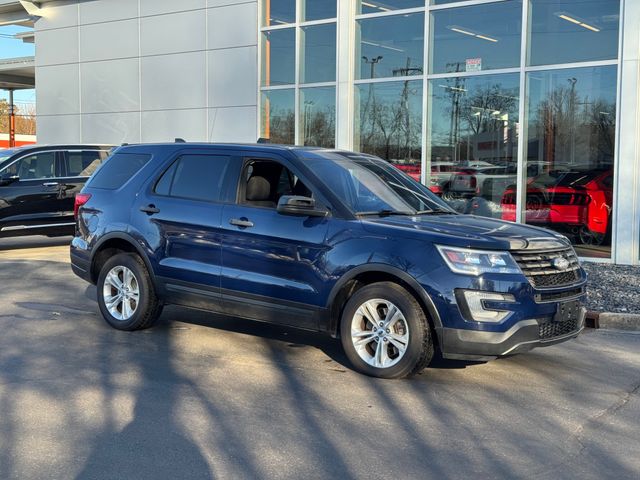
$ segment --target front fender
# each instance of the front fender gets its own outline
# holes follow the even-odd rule
[[[337,337],[339,330],[340,312],[337,312],[334,305],[339,293],[347,283],[363,274],[380,273],[394,277],[410,287],[417,296],[421,304],[426,308],[426,312],[431,320],[438,336],[442,330],[442,323],[438,312],[433,301],[430,296],[418,282],[418,281],[406,272],[396,267],[390,265],[378,263],[368,263],[353,268],[346,272],[335,284],[330,293],[327,307],[331,315],[328,326],[328,330],[332,337]]]

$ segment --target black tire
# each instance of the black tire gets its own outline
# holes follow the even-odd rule
[[[100,271],[97,284],[97,298],[101,314],[108,324],[119,330],[131,331],[148,328],[155,322],[162,312],[163,306],[156,295],[154,287],[144,262],[138,255],[129,253],[119,253],[105,262]],[[118,319],[111,313],[105,302],[105,288],[113,288],[109,285],[105,287],[105,283],[107,276],[112,270],[126,268],[133,274],[139,293],[137,302],[132,302],[136,305],[131,316],[125,319]]]
[[[399,285],[391,282],[378,282],[359,289],[347,302],[343,311],[340,328],[343,348],[354,369],[366,375],[382,378],[400,378],[417,373],[426,367],[434,356],[434,345],[428,320],[421,306],[413,296]],[[360,315],[356,315],[359,308],[367,302],[375,299],[379,299],[393,304],[403,315],[405,319],[395,323],[406,322],[408,339],[404,353],[394,364],[387,367],[375,366],[363,359],[356,349],[352,334],[352,325],[357,324],[354,328],[359,331],[363,323],[368,326],[374,322]],[[364,348],[369,349],[368,354],[375,356],[369,352],[381,342],[372,341],[365,347],[360,347],[361,353]],[[386,314],[383,304],[379,304],[379,313]],[[387,344],[384,348],[393,350],[394,346]],[[363,333],[368,329],[364,326]]]

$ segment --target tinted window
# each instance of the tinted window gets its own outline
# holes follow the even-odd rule
[[[51,178],[55,176],[55,152],[42,152],[27,156],[9,166],[3,173],[5,174],[18,176],[22,180],[47,178]]]
[[[227,156],[199,155],[184,155],[177,160],[164,174],[158,182],[155,191],[159,194],[206,201],[219,201],[222,197],[222,188],[226,172],[231,162],[231,158]]]
[[[135,154],[117,153],[107,159],[101,167],[90,180],[88,185],[93,188],[112,189],[117,189],[121,187],[147,163],[151,159],[151,155],[145,154]]]
[[[169,169],[165,172],[157,183],[154,192],[160,195],[169,195],[171,187],[177,166],[179,162],[174,162]]]
[[[107,156],[107,152],[99,150],[89,150],[85,151],[71,151],[67,153],[68,162],[67,169],[67,176],[89,176],[93,174],[101,163]]]

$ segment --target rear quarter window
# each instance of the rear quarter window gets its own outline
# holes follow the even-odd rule
[[[145,154],[138,154],[116,153],[107,159],[89,180],[88,185],[92,188],[108,189],[112,190],[119,189],[133,176],[146,165],[151,158],[151,155]]]

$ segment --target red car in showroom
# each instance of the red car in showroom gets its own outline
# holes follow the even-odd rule
[[[578,237],[583,244],[601,245],[610,232],[613,189],[613,172],[611,167],[585,170],[570,169],[566,170],[553,170],[529,180],[526,198],[526,223],[549,227],[558,230],[563,230]],[[516,200],[515,187],[512,186],[505,190],[501,203],[503,220],[516,221]]]

